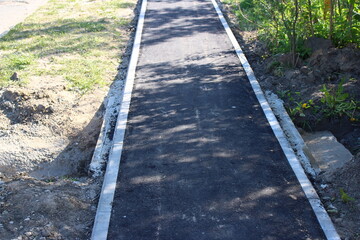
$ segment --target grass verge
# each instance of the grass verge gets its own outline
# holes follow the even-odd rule
[[[133,15],[136,0],[50,0],[47,4],[14,28],[0,40],[0,87],[12,85],[25,85],[30,83],[33,79],[41,77],[41,81],[51,81],[60,77],[67,82],[68,88],[83,94],[97,86],[108,85],[116,75],[121,53],[126,44],[127,34]]]

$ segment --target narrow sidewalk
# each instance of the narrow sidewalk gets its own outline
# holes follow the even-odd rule
[[[120,168],[108,235],[108,239],[288,239],[326,239],[323,231],[281,147],[268,122],[230,41],[210,1],[196,0],[174,0],[160,1],[150,0],[148,4],[139,58]]]

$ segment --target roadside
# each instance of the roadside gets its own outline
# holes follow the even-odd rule
[[[281,54],[271,57],[264,43],[258,40],[256,31],[244,31],[238,28],[236,17],[232,14],[229,5],[222,4],[232,25],[233,30],[250,63],[254,70],[258,80],[264,91],[270,91],[277,94],[284,102],[286,108],[300,132],[309,131],[322,131],[327,130],[333,133],[339,142],[349,149],[354,156],[353,160],[332,172],[321,172],[313,181],[321,198],[339,233],[343,239],[360,239],[360,175],[358,171],[360,167],[360,132],[358,115],[354,115],[352,119],[346,115],[339,119],[316,121],[326,117],[312,110],[321,103],[321,99],[324,95],[324,84],[331,93],[343,86],[342,94],[350,93],[346,101],[360,101],[360,51],[350,46],[342,49],[333,48],[328,41],[314,38],[307,43],[314,53],[296,68],[285,67],[289,59],[286,54]],[[302,107],[309,107],[313,100],[314,104],[313,109]],[[343,85],[340,82],[345,80]]]
[[[93,179],[87,176],[88,169],[100,130],[105,109],[104,101],[109,91],[115,87],[120,92],[125,73],[128,57],[127,46],[130,42],[136,1],[132,0],[120,1],[111,0],[107,1],[69,0],[65,1],[50,1],[0,39],[0,170],[0,239],[86,239],[90,236],[102,179]]]

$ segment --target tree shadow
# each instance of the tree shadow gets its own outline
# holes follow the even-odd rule
[[[115,199],[109,235],[109,239],[270,239],[303,239],[314,236],[317,240],[324,238],[320,229],[311,227],[317,221],[267,121],[245,76],[239,76],[241,67],[217,60],[220,54],[232,55],[225,51],[206,58],[197,55],[191,56],[184,62],[149,64],[140,65],[133,95]]]
[[[188,6],[181,6],[184,1],[149,1],[145,22],[141,53],[137,70],[117,185],[108,235],[109,239],[288,239],[324,239],[323,233],[317,225],[317,220],[268,123],[247,78],[215,12],[208,1],[197,1],[185,2]]]

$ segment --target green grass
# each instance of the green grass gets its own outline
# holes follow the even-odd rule
[[[126,31],[132,20],[132,10],[135,6],[136,0],[50,0],[47,4],[23,22],[11,30],[7,35],[0,39],[0,87],[18,84],[25,84],[31,82],[32,78],[40,77],[46,81],[52,81],[54,76],[61,77],[69,83],[67,88],[84,93],[98,86],[108,85],[116,75],[117,67],[120,61],[119,57],[127,41],[127,35]],[[15,71],[21,81],[13,81],[9,79]]]

